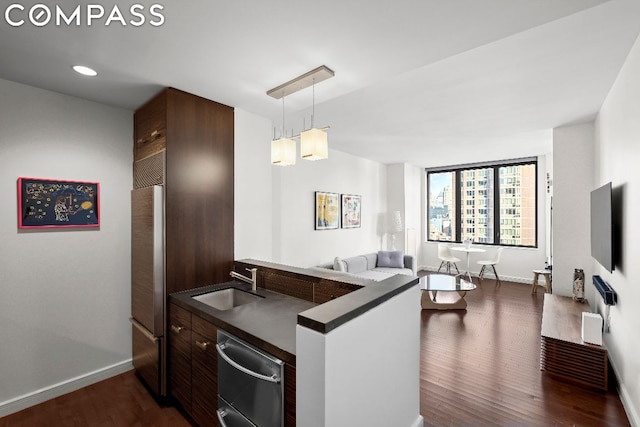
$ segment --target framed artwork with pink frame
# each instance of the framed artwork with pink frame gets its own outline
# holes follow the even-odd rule
[[[73,181],[20,177],[17,182],[18,200],[18,229],[55,228],[98,228],[100,224],[99,210],[100,206],[100,185],[96,182]]]

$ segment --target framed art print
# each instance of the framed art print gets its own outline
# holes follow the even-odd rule
[[[342,228],[359,228],[361,225],[361,195],[355,195],[341,194],[341,202]]]
[[[339,212],[340,208],[339,203],[339,196],[337,193],[319,192],[315,192],[315,230],[339,229],[340,217]]]
[[[19,229],[38,228],[59,228],[63,227],[70,228],[99,227],[99,183],[93,182],[69,181],[19,177],[18,182],[18,225]]]

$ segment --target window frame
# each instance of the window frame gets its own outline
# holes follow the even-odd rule
[[[469,208],[466,204],[462,206],[462,192],[468,191],[466,171],[473,169],[485,169],[492,168],[493,178],[493,217],[492,221],[493,231],[493,243],[473,242],[478,245],[529,248],[538,248],[539,243],[538,238],[539,216],[538,212],[539,202],[539,193],[538,161],[537,157],[468,164],[425,169],[426,175],[426,219],[426,242],[462,243],[461,237],[466,224],[462,224],[462,210]],[[501,209],[500,176],[500,168],[505,168],[526,165],[534,165],[534,228],[534,245],[528,245],[504,243],[500,243],[500,213]],[[452,215],[456,220],[455,233],[451,240],[430,239],[430,202],[431,198],[430,175],[437,173],[455,173],[453,180],[458,184],[452,187],[454,193],[451,198],[455,200],[455,211]],[[501,208],[516,208],[507,204]],[[463,188],[458,183],[464,183]],[[474,217],[477,225],[478,218]],[[484,210],[490,207],[485,205]],[[521,194],[520,190],[515,194]]]

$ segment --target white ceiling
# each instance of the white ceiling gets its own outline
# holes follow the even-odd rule
[[[385,1],[357,0],[190,0],[186,2],[159,0],[166,22],[161,26],[124,27],[116,22],[107,27],[104,19],[76,27],[48,25],[39,28],[28,22],[20,27],[11,27],[3,18],[0,22],[0,77],[133,110],[165,86],[171,86],[272,119],[279,129],[282,121],[282,103],[266,95],[267,90],[323,64],[336,71],[335,77],[315,86],[315,125],[329,127],[331,148],[386,163],[405,162],[426,167],[529,156],[551,152],[552,128],[594,119],[640,31],[640,2],[636,0],[408,0]],[[285,114],[288,131],[300,132],[304,117],[309,125],[312,95],[310,88],[285,98]],[[75,74],[69,66],[80,63],[97,69],[100,76],[91,79]],[[129,20],[128,8],[136,1],[97,1],[109,12],[116,3]],[[61,0],[54,2],[69,14],[81,2]],[[38,1],[20,2],[27,10]],[[14,19],[28,14],[12,12]]]

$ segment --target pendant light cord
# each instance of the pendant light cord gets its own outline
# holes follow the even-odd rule
[[[285,112],[284,101],[285,97],[283,95],[282,100],[282,131],[281,138],[284,138],[285,136]]]
[[[313,82],[312,87],[312,109],[311,124],[311,128],[315,127],[314,126],[315,105],[315,78],[311,81]]]

